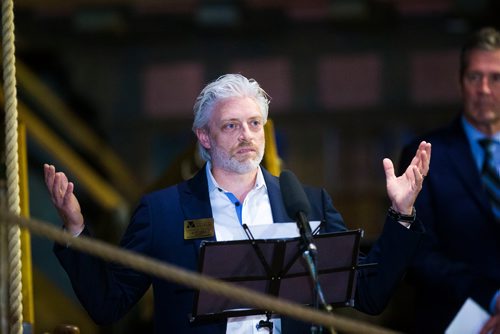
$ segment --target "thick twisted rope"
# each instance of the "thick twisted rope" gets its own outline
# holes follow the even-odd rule
[[[20,215],[19,182],[18,151],[18,137],[17,132],[18,128],[17,117],[17,99],[15,69],[14,21],[13,4],[13,0],[2,0],[2,39],[3,61],[3,73],[5,104],[5,118],[6,138],[5,142],[6,150],[7,203],[9,211],[17,215]],[[9,272],[9,300],[10,304],[9,321],[12,334],[18,334],[22,333],[22,323],[23,319],[22,310],[22,285],[21,262],[21,251],[20,230],[18,225],[10,225],[8,232],[8,250]]]
[[[0,213],[0,222],[6,222],[10,224],[16,224],[28,229],[32,232],[48,238],[59,243],[101,258],[107,261],[118,263],[142,272],[183,285],[217,294],[255,308],[268,310],[278,314],[295,318],[307,322],[334,328],[349,333],[395,333],[395,332],[336,315],[329,314],[329,313],[271,297],[261,293],[188,271],[184,269],[119,248],[94,239],[82,236],[76,238],[64,231],[48,224],[35,219],[27,219],[5,211]]]

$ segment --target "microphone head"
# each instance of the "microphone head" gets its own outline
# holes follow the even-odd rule
[[[297,178],[292,172],[288,170],[283,170],[280,175],[279,180],[281,191],[282,196],[287,213],[289,217],[295,219],[300,212],[304,213],[307,216],[310,210],[310,204],[306,195],[304,191],[303,187]]]

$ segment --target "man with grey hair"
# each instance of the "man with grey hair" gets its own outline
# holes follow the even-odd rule
[[[426,233],[411,271],[417,290],[415,333],[443,333],[466,300],[470,298],[487,310],[491,316],[481,333],[500,333],[500,127],[500,32],[493,28],[483,28],[477,32],[465,43],[460,56],[460,82],[463,104],[463,109],[451,124],[418,138],[403,151],[401,162],[402,167],[412,159],[412,151],[422,139],[433,141],[432,171],[425,180],[422,192],[416,202],[416,209],[426,228]]]
[[[237,74],[227,74],[206,86],[196,100],[193,130],[197,137],[206,164],[193,178],[170,187],[145,195],[142,199],[121,242],[121,246],[187,269],[196,271],[199,247],[202,240],[228,240],[245,239],[242,224],[250,226],[284,223],[294,221],[287,215],[281,195],[278,179],[260,166],[264,151],[265,140],[263,127],[267,119],[269,99],[256,81]],[[257,326],[265,316],[237,317],[214,323],[190,323],[187,316],[193,309],[193,290],[119,266],[112,265],[64,246],[56,245],[55,252],[71,281],[77,296],[92,318],[99,324],[109,324],[123,316],[139,299],[152,284],[155,310],[154,325],[155,333],[268,333],[270,328]],[[360,262],[378,262],[378,268],[362,272],[358,275],[355,302],[356,309],[372,314],[381,313],[406,269],[422,233],[422,225],[415,217],[413,205],[429,167],[431,145],[422,141],[407,169],[399,178],[395,176],[392,161],[383,159],[387,182],[387,192],[392,204],[380,239],[366,257],[360,258]],[[57,173],[54,166],[46,164],[44,168],[47,188],[67,230],[76,236],[88,233],[78,202],[73,193],[74,186],[61,171]],[[312,221],[324,221],[321,232],[345,231],[346,227],[325,189],[304,187],[311,207],[308,218]],[[273,318],[274,332],[287,334],[307,332],[309,325],[286,319]],[[202,228],[192,230],[198,223]]]

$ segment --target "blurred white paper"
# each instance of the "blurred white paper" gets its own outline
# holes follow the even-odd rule
[[[479,333],[483,326],[490,317],[489,313],[487,312],[473,300],[470,298],[468,298],[463,305],[447,329],[446,328],[445,334],[475,334]]]
[[[249,229],[254,239],[275,239],[294,238],[300,236],[296,222],[291,222],[289,223],[279,223],[255,225],[248,226]],[[234,224],[236,226],[216,226],[216,237],[217,241],[244,240],[248,239],[247,235],[246,235],[242,226]],[[320,224],[320,221],[310,221],[311,230],[314,232]]]
[[[270,239],[293,238],[300,236],[298,228],[297,223],[293,222],[294,223],[279,223],[260,225],[256,225],[248,226],[250,231],[255,239]],[[309,224],[313,233],[320,224],[320,221],[310,221]]]

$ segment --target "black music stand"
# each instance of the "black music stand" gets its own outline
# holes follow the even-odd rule
[[[205,241],[201,243],[199,266],[200,273],[269,295],[290,300],[302,304],[311,304],[313,300],[313,286],[308,269],[302,257],[302,251],[300,247],[300,238],[268,239],[229,241],[218,242],[214,241]],[[317,264],[319,280],[322,287],[326,301],[333,306],[353,306],[354,300],[355,285],[359,247],[362,230],[352,230],[350,231],[322,234],[314,236],[314,243],[318,249]],[[269,313],[264,310],[253,309],[234,300],[204,291],[197,291],[195,295],[193,311],[189,318],[193,322],[219,320],[224,318]]]

